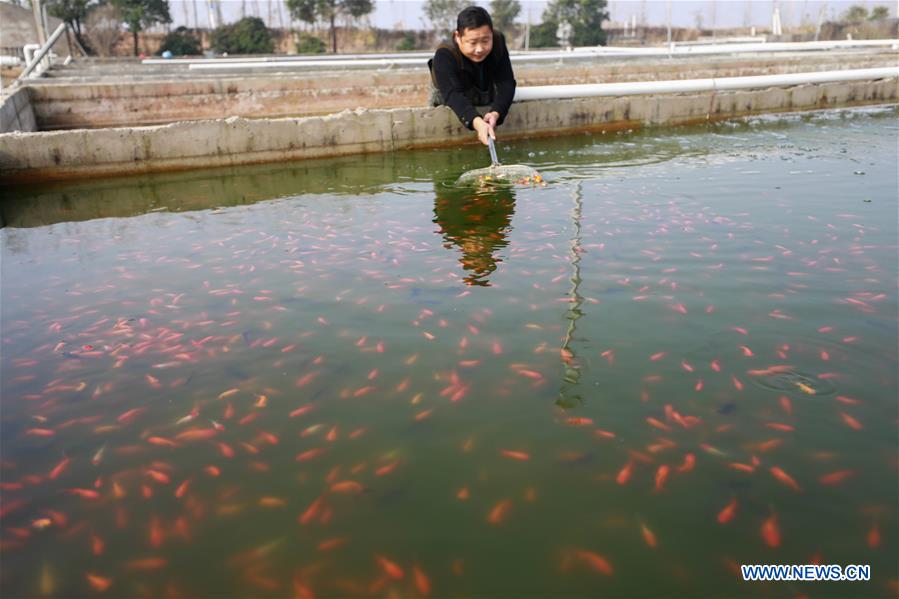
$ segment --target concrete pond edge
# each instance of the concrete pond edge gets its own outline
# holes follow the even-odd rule
[[[430,108],[356,109],[325,116],[257,119],[234,117],[212,120],[186,121],[157,126],[70,130],[47,132],[14,132],[0,134],[0,180],[7,184],[22,184],[93,177],[138,174],[230,166],[476,143],[473,133],[464,129],[448,107]],[[753,115],[899,102],[899,78],[838,82],[724,92],[685,94],[681,93],[516,102],[500,132],[503,140],[638,128],[648,126],[672,126],[730,119]]]

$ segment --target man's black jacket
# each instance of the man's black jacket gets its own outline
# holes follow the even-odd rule
[[[499,115],[498,124],[502,124],[512,103],[516,86],[508,51],[503,34],[495,31],[491,53],[480,63],[475,63],[462,55],[453,41],[438,48],[433,59],[430,63],[433,79],[445,105],[449,106],[468,129],[473,129],[473,120],[480,115],[473,105],[472,98],[477,97],[487,98],[490,104],[489,111],[496,111]]]

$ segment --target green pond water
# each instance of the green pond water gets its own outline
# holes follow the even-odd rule
[[[488,165],[487,150],[478,146],[4,190],[2,200],[2,411],[0,415],[0,593],[5,597],[669,597],[887,597],[899,594],[899,452],[897,448],[897,108],[882,107],[751,119],[701,127],[499,143],[500,159],[538,168],[547,186],[454,188],[461,172]],[[870,564],[869,582],[743,582],[739,564]]]

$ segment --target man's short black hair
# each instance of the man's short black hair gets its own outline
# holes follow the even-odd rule
[[[477,6],[469,6],[461,11],[457,18],[457,31],[461,36],[466,29],[477,29],[487,24],[492,32],[493,26],[492,20],[489,14],[484,8]]]

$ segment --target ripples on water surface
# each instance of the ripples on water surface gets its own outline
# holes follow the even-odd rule
[[[539,168],[548,187],[463,191],[447,185],[463,171],[486,165],[486,150],[472,147],[7,191],[2,210],[2,556],[0,587],[7,597],[382,596],[895,596],[897,589],[897,128],[894,108],[756,119],[701,128],[502,143],[500,157]],[[743,583],[739,563],[810,563],[871,564],[871,583]]]

